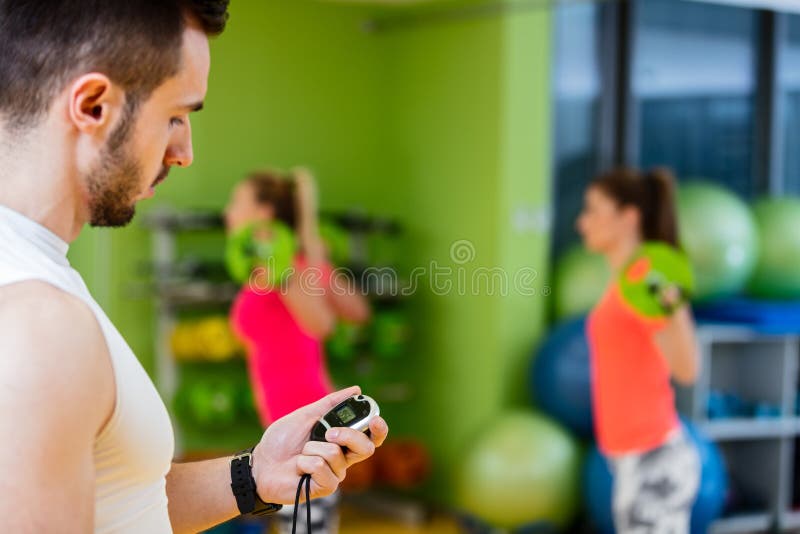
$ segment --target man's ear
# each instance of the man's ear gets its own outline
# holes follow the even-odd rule
[[[77,78],[69,88],[69,120],[79,132],[94,136],[98,135],[105,137],[117,118],[122,113],[124,105],[124,92],[114,84],[110,80],[106,75],[98,73],[90,73]]]

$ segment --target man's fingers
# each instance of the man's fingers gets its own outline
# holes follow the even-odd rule
[[[346,457],[348,466],[361,461],[373,455],[375,451],[375,445],[369,437],[364,433],[350,428],[343,427],[330,429],[326,435],[327,441],[341,446],[347,449]]]
[[[340,481],[331,469],[325,459],[319,456],[313,456],[299,455],[297,461],[297,466],[300,473],[305,474],[310,474],[313,482],[311,494],[313,498],[322,497],[332,494],[338,487]],[[305,493],[303,490],[301,498],[305,499]]]
[[[304,447],[302,454],[308,456],[318,456],[323,458],[336,476],[340,482],[345,478],[348,465],[342,448],[338,444],[314,441],[310,441]]]
[[[348,466],[365,460],[374,454],[376,447],[382,445],[388,434],[388,426],[383,418],[377,417],[370,422],[370,436],[356,430],[348,428],[334,428],[327,431],[326,438],[329,443],[333,443],[347,449],[346,458]]]
[[[389,430],[388,425],[385,420],[379,417],[375,417],[370,423],[370,427],[371,439],[374,445],[378,447],[382,445],[388,435]]]
[[[348,388],[332,393],[316,402],[301,409],[305,415],[312,416],[317,419],[323,416],[340,403],[352,396],[361,394],[361,389],[357,386],[353,386]]]

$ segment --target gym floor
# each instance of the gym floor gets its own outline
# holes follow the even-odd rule
[[[365,515],[362,510],[358,510],[345,506],[342,510],[342,525],[339,534],[459,534],[460,530],[455,522],[445,517],[438,517],[422,526],[411,526],[389,520],[383,517]]]

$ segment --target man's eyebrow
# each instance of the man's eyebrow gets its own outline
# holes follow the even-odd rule
[[[185,105],[181,108],[191,112],[197,112],[202,110],[204,106],[204,102],[200,100],[200,102],[193,103]]]

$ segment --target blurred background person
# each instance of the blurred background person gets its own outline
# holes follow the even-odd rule
[[[618,533],[655,532],[689,533],[690,514],[700,480],[700,464],[697,452],[682,430],[675,405],[675,398],[670,379],[689,385],[697,376],[698,359],[693,320],[685,303],[665,318],[652,319],[639,313],[622,295],[619,277],[630,264],[644,242],[659,242],[678,248],[678,240],[673,176],[663,168],[642,172],[629,169],[617,169],[597,177],[586,191],[584,209],[576,224],[587,249],[605,256],[613,277],[605,293],[589,315],[588,329],[591,357],[594,420],[599,448],[608,460],[614,475],[613,506],[615,525]]]
[[[299,407],[323,397],[334,390],[325,362],[324,340],[332,333],[338,318],[354,322],[365,322],[371,317],[368,302],[345,276],[334,271],[319,233],[316,186],[310,171],[298,168],[290,173],[271,171],[253,172],[235,187],[224,213],[228,233],[234,233],[249,225],[262,224],[267,228],[276,221],[287,226],[296,237],[297,252],[292,261],[293,270],[286,279],[273,287],[263,278],[267,273],[256,269],[248,282],[243,285],[233,304],[230,314],[233,325],[246,347],[248,368],[258,414],[265,427]],[[338,532],[337,494],[312,502],[312,528],[320,534]],[[280,533],[291,532],[293,507],[286,507],[277,514]],[[271,261],[262,268],[274,268]]]

